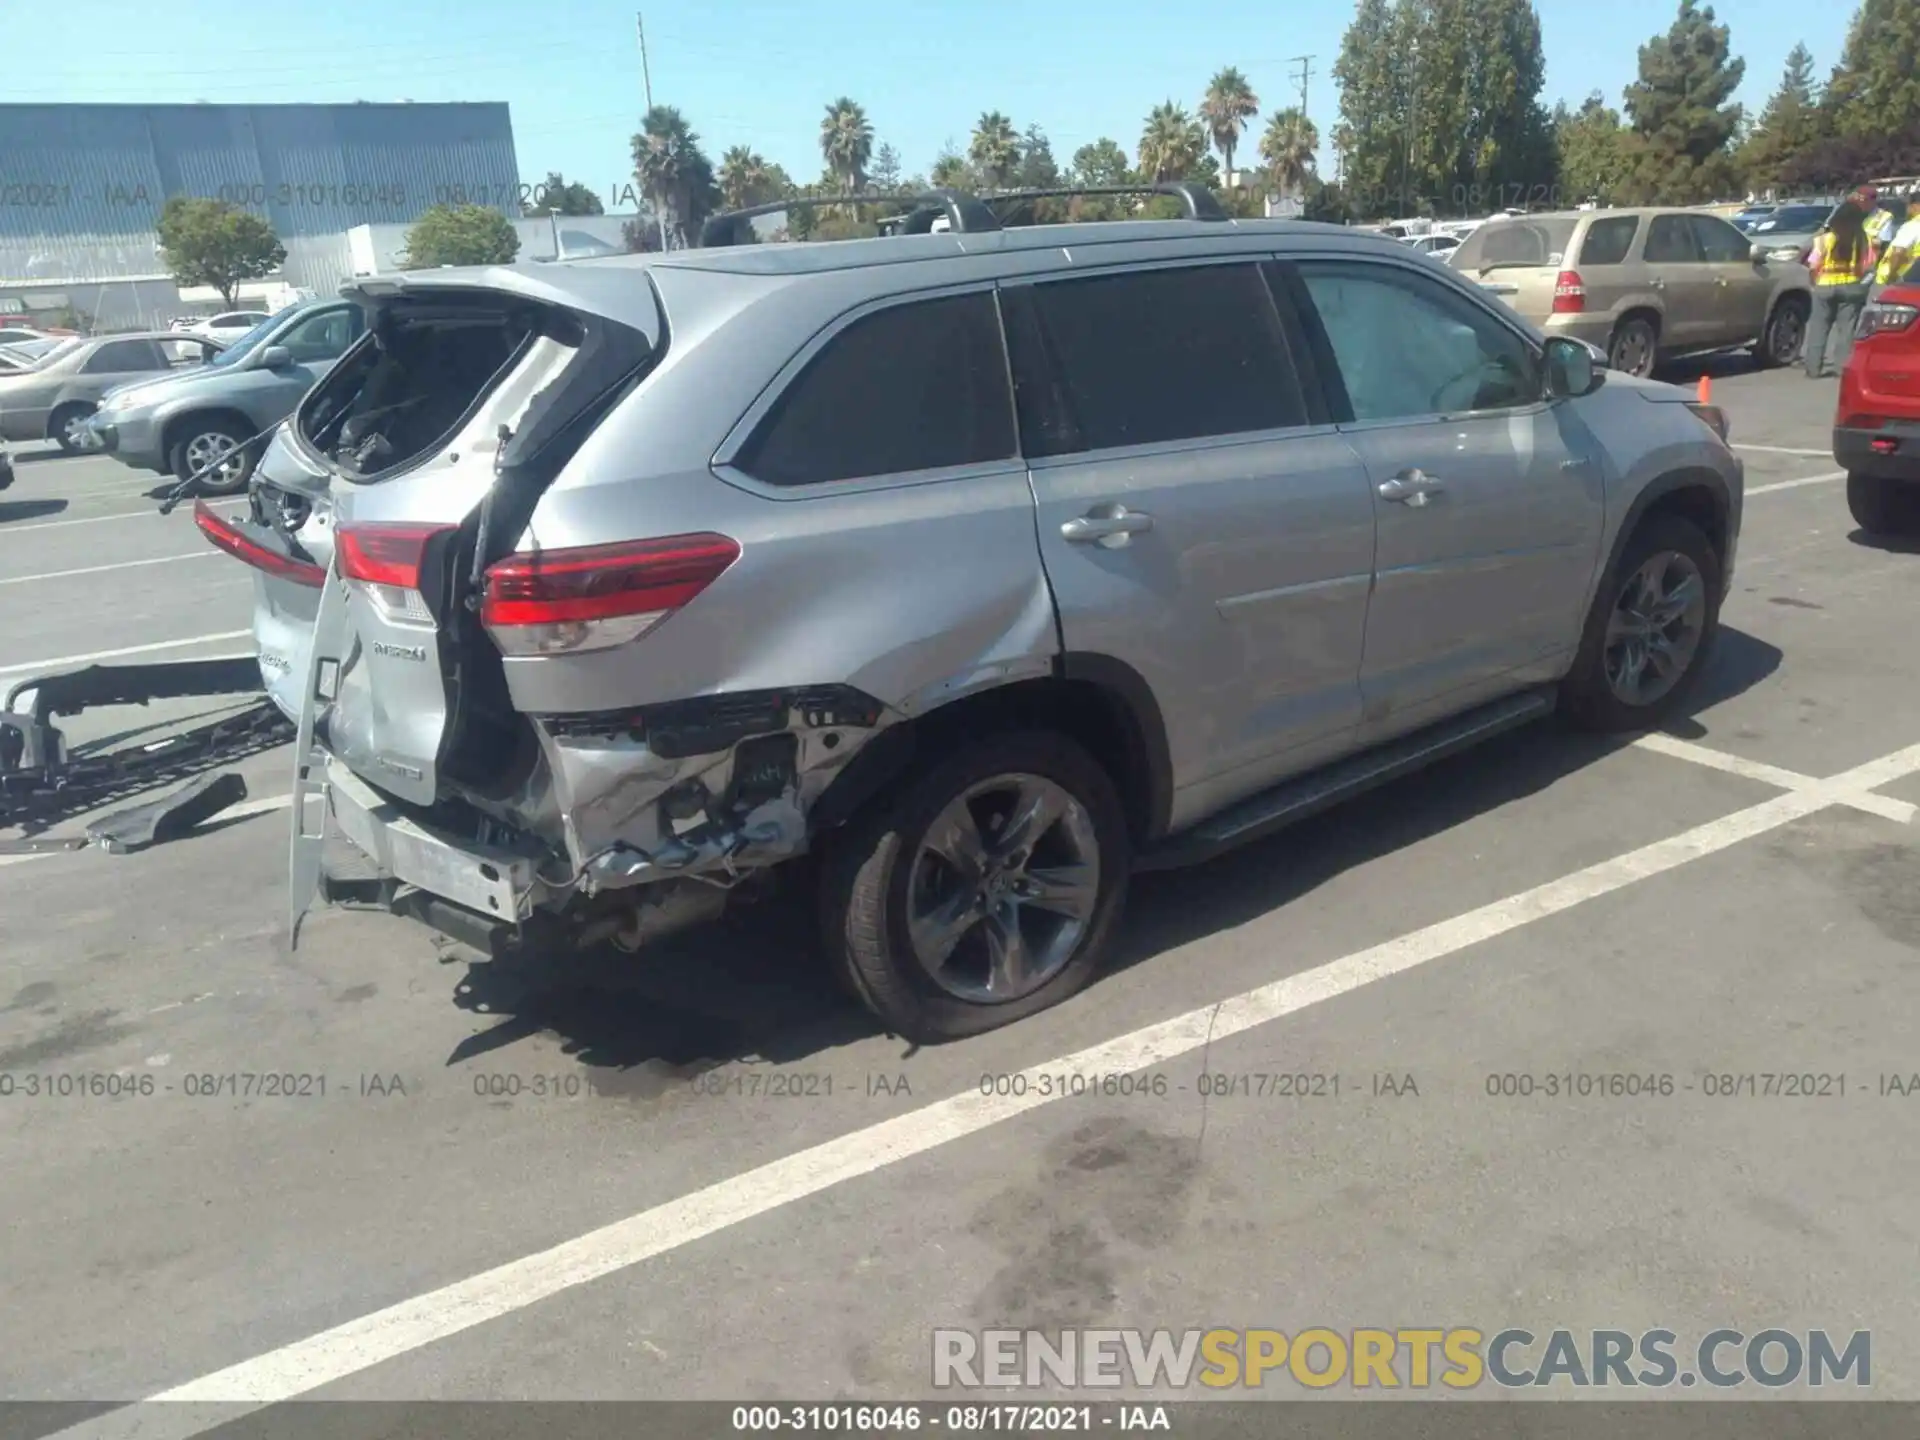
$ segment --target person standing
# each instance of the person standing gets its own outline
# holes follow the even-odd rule
[[[1805,344],[1805,372],[1808,378],[1819,379],[1837,374],[1846,364],[1874,272],[1874,247],[1866,226],[1879,197],[1872,187],[1860,187],[1846,196],[1815,241],[1807,261],[1814,285],[1813,309]]]
[[[1899,223],[1882,247],[1869,300],[1870,304],[1886,287],[1900,282],[1908,269],[1920,255],[1920,203],[1916,203],[1916,192],[1910,190],[1907,195],[1894,202]]]

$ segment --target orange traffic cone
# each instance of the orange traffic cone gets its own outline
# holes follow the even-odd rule
[[[1711,404],[1711,380],[1710,376],[1703,374],[1700,378],[1698,385],[1697,399],[1700,404]]]

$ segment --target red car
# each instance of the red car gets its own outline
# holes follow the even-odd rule
[[[1848,503],[1855,522],[1869,534],[1920,533],[1920,263],[1914,264],[1899,283],[1888,288],[1863,313],[1856,343],[1842,375],[1833,438],[1833,456],[1848,475]]]

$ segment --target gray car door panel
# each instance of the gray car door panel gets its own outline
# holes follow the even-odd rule
[[[1377,518],[1375,576],[1360,676],[1363,744],[1386,739],[1557,671],[1577,636],[1604,523],[1604,480],[1597,446],[1569,406],[1541,402],[1532,343],[1500,319],[1416,274],[1358,262],[1308,263],[1299,268],[1352,418],[1339,427],[1367,471]]]
[[[1364,467],[1332,426],[1309,412],[1282,324],[1254,263],[1219,260],[1126,269],[1002,289],[1045,565],[1067,650],[1112,656],[1138,671],[1158,697],[1165,719],[1173,787],[1172,828],[1350,748],[1360,713],[1358,672],[1373,565],[1374,517]]]

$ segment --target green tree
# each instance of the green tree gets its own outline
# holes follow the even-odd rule
[[[655,106],[644,115],[641,130],[631,141],[636,180],[655,208],[658,220],[664,224],[667,248],[685,247],[721,201],[711,162],[686,119],[676,107]]]
[[[1747,184],[1757,190],[1772,190],[1781,185],[1788,164],[1821,138],[1823,128],[1811,54],[1803,43],[1797,43],[1788,55],[1781,84],[1765,106],[1754,128],[1739,148],[1737,162]]]
[[[968,158],[984,187],[991,189],[1005,188],[1021,160],[1020,138],[1009,118],[1001,112],[991,111],[981,114],[974,128],[969,145]]]
[[[1285,195],[1302,195],[1314,170],[1319,137],[1313,122],[1297,107],[1289,107],[1272,115],[1258,143],[1266,178],[1278,193]]]
[[[1576,112],[1562,104],[1556,107],[1553,118],[1560,182],[1569,203],[1577,204],[1592,200],[1607,202],[1623,178],[1628,162],[1627,135],[1618,112],[1606,105],[1602,92],[1592,92]]]
[[[238,288],[241,283],[274,275],[287,257],[270,224],[262,217],[219,200],[174,196],[166,201],[156,226],[165,262],[175,281],[182,287],[210,286],[220,293],[223,305],[230,309],[238,305]]]
[[[1828,86],[1828,111],[1836,133],[1849,137],[1920,142],[1920,7],[1911,0],[1864,0],[1852,21],[1842,59]]]
[[[1401,58],[1395,55],[1395,16],[1392,0],[1359,0],[1353,21],[1348,25],[1333,72],[1340,89],[1340,124],[1337,133],[1346,198],[1361,216],[1371,218],[1398,209],[1397,186],[1407,139],[1406,106]]]
[[[874,130],[861,105],[844,95],[827,106],[820,126],[819,145],[827,166],[842,193],[851,193],[865,188],[866,169],[873,152]]]
[[[519,249],[519,237],[512,224],[501,212],[488,206],[470,205],[437,205],[424,212],[407,233],[405,267],[413,270],[446,266],[501,265],[513,263]]]
[[[1227,67],[1217,72],[1210,81],[1199,108],[1200,117],[1222,158],[1229,181],[1233,178],[1235,150],[1249,123],[1259,113],[1260,103],[1245,76],[1237,68]]]
[[[1471,39],[1463,78],[1465,127],[1450,158],[1450,189],[1442,200],[1453,209],[1476,210],[1512,204],[1548,205],[1557,175],[1557,155],[1551,117],[1539,99],[1545,81],[1545,64],[1539,16],[1531,0],[1470,0],[1462,9]]]
[[[1187,179],[1207,152],[1207,139],[1202,125],[1183,108],[1170,99],[1149,112],[1139,144],[1139,169],[1142,179],[1151,183]]]
[[[903,165],[896,147],[883,142],[874,153],[870,181],[872,188],[882,191],[894,191],[902,188],[901,170]]]
[[[930,170],[930,180],[933,187],[966,189],[972,187],[972,175],[968,160],[949,144],[937,156]]]
[[[728,149],[722,156],[717,178],[723,205],[728,210],[742,209],[770,202],[782,194],[764,157],[746,146],[735,146]]]
[[[559,172],[548,172],[544,180],[534,187],[533,204],[525,209],[526,217],[541,218],[551,215],[568,216],[596,216],[604,214],[604,207],[598,195],[586,183],[566,181]]]
[[[1126,152],[1112,138],[1102,137],[1078,148],[1072,156],[1068,178],[1074,186],[1096,188],[1125,186],[1136,182]],[[1071,199],[1067,207],[1068,216],[1077,221],[1111,220],[1131,212],[1128,200],[1099,196],[1084,196]]]
[[[1741,107],[1731,101],[1745,74],[1745,61],[1731,55],[1729,27],[1716,23],[1713,7],[1700,7],[1695,0],[1680,0],[1677,17],[1665,35],[1655,36],[1639,49],[1639,78],[1625,91],[1625,103],[1640,150],[1628,187],[1628,198],[1646,202],[1683,203],[1706,201],[1732,192],[1737,185],[1730,147],[1741,120]]]

